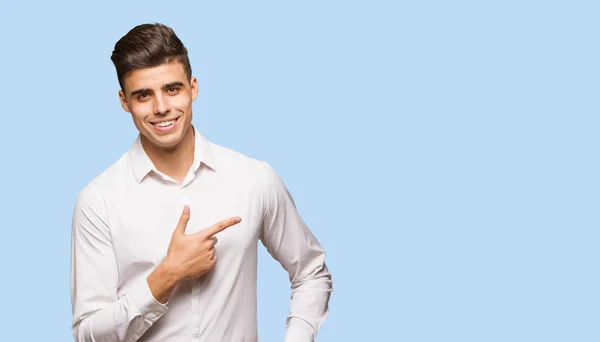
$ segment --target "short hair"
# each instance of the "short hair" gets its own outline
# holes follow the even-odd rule
[[[162,64],[174,61],[180,62],[183,66],[189,81],[191,78],[192,72],[187,50],[181,41],[170,27],[158,23],[138,25],[132,29],[116,43],[111,56],[111,60],[115,66],[120,87],[124,90],[124,80],[128,73],[136,69],[158,66]]]

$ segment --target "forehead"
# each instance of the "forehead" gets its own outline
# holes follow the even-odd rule
[[[155,67],[136,69],[127,74],[124,79],[124,85],[127,91],[132,91],[136,89],[143,88],[157,89],[163,86],[163,85],[178,81],[187,84],[187,76],[183,64],[177,61],[174,61],[169,63],[165,63]]]

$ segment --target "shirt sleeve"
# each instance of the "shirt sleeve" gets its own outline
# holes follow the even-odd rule
[[[267,162],[263,162],[266,170],[266,176],[265,207],[263,225],[260,236],[261,241],[273,258],[278,261],[288,273],[292,291],[290,306],[290,313],[286,321],[287,328],[284,342],[313,342],[328,313],[328,304],[332,287],[331,276],[325,263],[325,253],[324,249],[309,229],[299,214],[292,197],[281,179]]]
[[[77,198],[72,219],[71,264],[71,297],[73,313],[72,330],[76,342],[136,342],[150,326],[166,312],[167,307],[154,298],[145,279],[140,279],[131,292],[117,297],[118,279],[117,263],[111,240],[107,211],[103,198],[91,184],[83,189]]]

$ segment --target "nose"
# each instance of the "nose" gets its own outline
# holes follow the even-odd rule
[[[169,101],[168,101],[167,97],[161,94],[156,96],[155,95],[154,108],[154,113],[157,115],[164,115],[169,113],[170,109]]]

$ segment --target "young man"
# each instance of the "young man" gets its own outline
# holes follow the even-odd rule
[[[192,103],[198,95],[197,79],[192,74],[186,49],[171,28],[158,24],[147,24],[136,27],[116,43],[112,56],[121,88],[119,95],[123,109],[130,113],[139,135],[127,153],[85,187],[77,197],[72,225],[71,290],[73,310],[72,332],[77,342],[124,341],[168,341],[244,342],[258,341],[256,315],[257,241],[261,241],[268,251],[289,272],[292,294],[285,341],[313,341],[327,314],[332,282],[325,263],[325,252],[298,214],[292,198],[279,177],[268,164],[209,142],[192,124]]]

